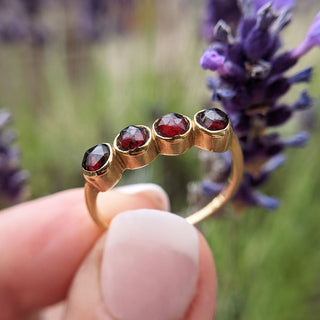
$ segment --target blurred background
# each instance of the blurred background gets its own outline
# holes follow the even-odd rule
[[[21,150],[20,167],[28,172],[29,179],[24,183],[26,175],[20,181],[27,185],[22,197],[31,199],[69,188],[82,187],[81,160],[85,150],[99,142],[111,142],[121,129],[131,124],[151,125],[156,118],[168,112],[178,112],[191,116],[202,107],[210,105],[211,94],[206,87],[207,73],[199,66],[199,60],[206,45],[200,37],[201,10],[204,1],[181,0],[177,1],[127,0],[116,1],[75,0],[15,1],[1,0],[0,5],[0,108],[8,110],[12,116],[9,132],[18,134],[15,144]],[[235,213],[231,209],[223,217],[208,219],[200,227],[211,247],[216,261],[219,283],[217,320],[246,319],[320,319],[320,199],[318,194],[320,189],[319,148],[320,131],[317,119],[320,97],[320,53],[315,49],[299,62],[299,67],[314,65],[315,69],[310,91],[317,100],[313,109],[310,142],[306,148],[287,151],[288,161],[271,179],[264,191],[281,199],[281,207],[273,212],[255,208]],[[196,149],[186,154],[178,157],[159,158],[146,168],[125,173],[120,183],[157,182],[169,192],[174,212],[185,212],[186,206],[187,183],[202,178]],[[302,41],[310,23],[319,9],[317,1],[299,1],[295,11],[295,19],[284,34],[286,48],[294,47]],[[293,119],[281,130],[285,134],[296,133],[297,120]],[[303,85],[299,85],[289,92],[288,101],[294,101]]]

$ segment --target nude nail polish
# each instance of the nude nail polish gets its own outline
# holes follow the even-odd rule
[[[182,218],[174,214],[155,210],[144,209],[142,210],[128,211],[120,214],[113,219],[107,234],[101,270],[101,284],[103,301],[111,315],[119,320],[173,320],[182,318],[187,311],[196,293],[199,270],[199,243],[196,229]]]

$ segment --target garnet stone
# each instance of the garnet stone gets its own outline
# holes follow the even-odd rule
[[[179,135],[181,135],[187,132],[189,128],[189,123],[185,117],[183,115],[175,113],[169,113],[160,118],[155,124],[155,129],[157,133],[161,136],[166,137],[173,137]]]
[[[208,130],[213,131],[221,130],[227,127],[229,120],[227,115],[221,110],[216,108],[212,108],[201,112],[197,114],[196,119],[199,124],[203,127]]]
[[[110,155],[110,151],[108,146],[103,144],[99,144],[87,150],[84,155],[82,163],[82,166],[85,170],[90,171],[96,171],[102,168],[104,164],[108,161]]]
[[[149,135],[146,129],[146,128],[138,126],[133,126],[131,125],[122,130],[119,135],[117,141],[117,147],[121,150],[126,151],[135,149],[145,144],[148,139]]]

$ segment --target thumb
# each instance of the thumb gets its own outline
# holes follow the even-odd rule
[[[214,311],[216,284],[215,270],[210,250],[205,241],[192,225],[188,224],[183,218],[170,213],[147,209],[123,212],[112,220],[109,230],[97,243],[80,268],[72,284],[67,303],[66,319],[119,320],[179,320],[212,319]]]

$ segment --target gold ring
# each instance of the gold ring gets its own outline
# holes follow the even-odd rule
[[[229,119],[225,112],[218,108],[203,109],[196,113],[191,121],[187,116],[175,113],[170,113],[156,120],[151,129],[143,125],[129,126],[122,130],[115,139],[113,145],[106,143],[99,144],[87,150],[83,158],[82,167],[83,176],[88,181],[85,185],[85,196],[88,209],[91,216],[97,225],[106,230],[111,221],[104,218],[100,213],[96,203],[98,193],[107,191],[117,184],[126,169],[136,169],[147,165],[156,158],[158,154],[172,156],[182,154],[193,146],[212,152],[223,152],[230,150],[233,160],[232,171],[225,189],[203,208],[187,217],[187,221],[192,224],[198,223],[221,208],[235,193],[241,181],[243,173],[243,160],[242,151],[237,137],[234,133]]]

